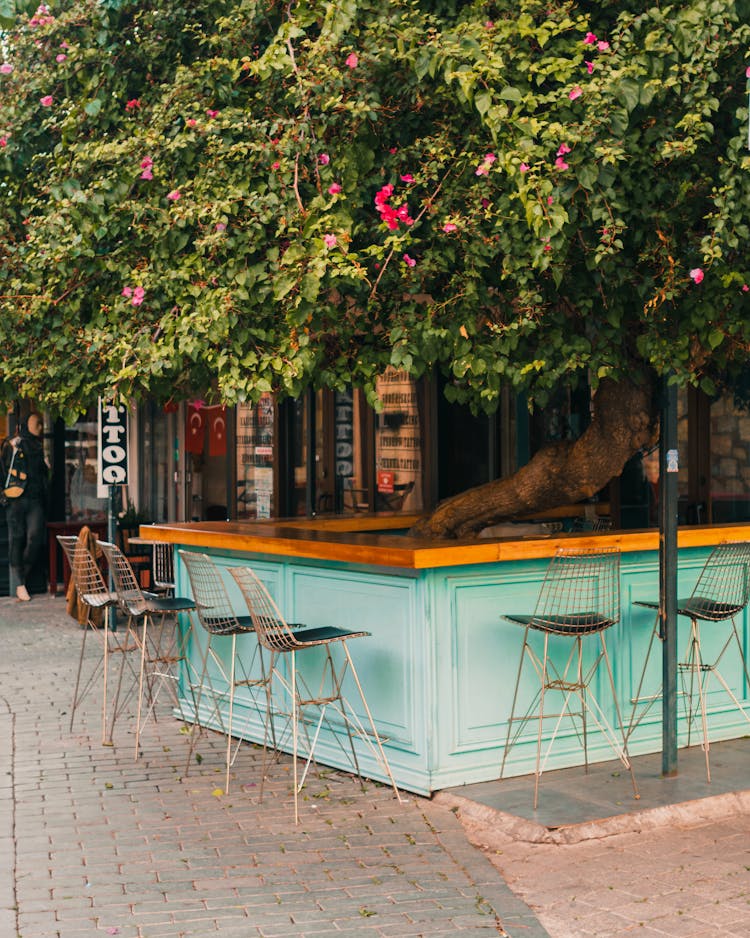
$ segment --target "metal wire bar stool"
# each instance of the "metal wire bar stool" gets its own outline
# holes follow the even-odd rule
[[[81,647],[71,709],[70,728],[72,732],[77,708],[102,674],[103,684],[102,725],[102,745],[111,744],[114,722],[118,713],[118,698],[114,700],[112,724],[107,733],[108,677],[108,661],[111,650],[122,652],[124,657],[126,649],[113,639],[110,621],[110,612],[117,598],[108,588],[98,565],[80,535],[58,535],[57,539],[63,550],[68,561],[79,601],[86,610],[86,620],[83,626]],[[82,684],[81,679],[84,666],[87,638],[89,631],[93,632],[101,646],[101,656],[96,661]],[[103,627],[99,628],[98,614],[103,617]]]
[[[245,599],[261,645],[272,653],[271,680],[275,677],[290,697],[293,762],[295,824],[299,823],[298,796],[314,756],[315,747],[324,721],[341,748],[345,751],[336,731],[326,716],[327,707],[332,707],[339,716],[345,727],[354,768],[361,782],[361,777],[352,734],[364,741],[389,779],[397,798],[401,798],[347,645],[349,639],[369,636],[370,632],[347,630],[331,626],[308,627],[297,624],[293,628],[286,622],[265,586],[249,567],[234,567],[230,571]],[[296,654],[315,647],[324,649],[326,658],[318,691],[312,691],[299,673],[296,664]],[[365,728],[351,705],[343,695],[342,684],[348,670],[355,682],[370,729]],[[301,779],[298,774],[299,723],[304,727],[307,750],[307,758]],[[305,709],[312,706],[319,708],[319,716],[312,740],[307,735]],[[333,644],[340,644],[344,661],[337,667],[331,652]],[[289,655],[288,678],[277,666],[278,657]]]
[[[588,717],[592,720],[630,774],[635,797],[640,796],[627,749],[627,742],[605,640],[605,632],[620,620],[620,597],[619,582],[620,554],[618,548],[575,549],[559,548],[547,568],[533,615],[506,614],[502,618],[525,627],[524,638],[500,773],[503,778],[508,754],[530,721],[537,721],[537,739],[534,796],[534,809],[538,803],[539,780],[564,718],[568,717],[583,749],[585,770],[588,771]],[[539,679],[540,685],[523,717],[515,715],[524,663],[527,657]],[[590,688],[602,662],[605,666],[618,726],[613,727]],[[573,644],[562,667],[558,669],[549,653],[550,636],[573,638]],[[563,694],[560,713],[545,713],[546,693],[552,689]],[[584,638],[597,635],[600,641],[591,663],[584,666]],[[545,719],[557,720],[542,758],[543,726]],[[543,650],[541,656],[531,643],[531,632],[543,633]]]
[[[231,769],[242,741],[241,735],[232,754],[235,694],[238,687],[245,687],[250,690],[256,711],[263,713],[264,727],[264,751],[267,745],[269,730],[275,748],[275,730],[271,718],[270,671],[266,667],[262,648],[256,639],[251,660],[247,663],[237,657],[237,635],[256,633],[253,622],[249,615],[238,615],[233,608],[219,569],[213,560],[206,554],[181,550],[180,557],[186,568],[195,601],[198,619],[206,633],[206,644],[201,659],[196,710],[203,698],[203,689],[207,685],[212,703],[212,712],[227,737],[225,791],[229,791]],[[208,669],[209,661],[213,662],[223,680],[228,686],[228,692],[217,691],[210,677]],[[230,656],[228,666],[214,644],[214,639],[223,637],[231,638]],[[225,727],[220,705],[222,698],[228,698],[228,719]],[[263,706],[259,706],[256,694],[262,687],[265,697]],[[256,658],[260,674],[255,670]]]
[[[179,710],[181,719],[190,722],[184,712],[178,686],[179,678],[179,664],[185,657],[185,647],[191,631],[180,627],[178,613],[188,613],[195,608],[194,600],[182,597],[158,597],[143,592],[130,563],[118,546],[105,542],[98,542],[106,557],[113,577],[119,607],[127,617],[127,631],[139,646],[140,657],[135,747],[135,759],[139,757],[141,732],[148,718],[153,714],[161,689],[166,686],[175,708]],[[144,682],[148,696],[147,712],[143,715]]]
[[[750,715],[719,670],[719,664],[734,641],[742,667],[746,690],[750,685],[750,676],[743,647],[736,624],[736,618],[746,607],[750,598],[750,542],[738,542],[722,542],[712,550],[702,569],[692,593],[689,597],[677,600],[677,615],[690,619],[691,626],[685,653],[678,665],[688,733],[686,745],[690,745],[692,727],[700,714],[703,748],[705,755],[707,782],[711,781],[709,754],[710,746],[707,713],[707,691],[709,679],[713,675],[729,696],[744,718],[750,723]],[[648,713],[655,700],[661,696],[661,690],[655,695],[648,698],[648,704],[636,718],[636,708],[639,703],[652,648],[658,640],[663,640],[661,618],[658,614],[659,602],[644,600],[633,604],[657,611],[656,621],[649,643],[643,669],[634,700],[628,736],[632,733]],[[731,628],[718,652],[709,663],[705,661],[701,640],[700,622],[715,624],[731,622]]]

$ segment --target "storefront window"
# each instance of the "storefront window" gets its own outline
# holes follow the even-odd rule
[[[91,408],[85,417],[70,427],[65,427],[65,488],[66,518],[71,521],[104,520],[107,508],[107,498],[99,498],[97,490],[97,421],[96,408]]]
[[[265,393],[257,404],[238,404],[236,415],[236,443],[237,515],[238,520],[271,518],[274,492],[274,403],[271,395]]]
[[[423,506],[423,477],[422,434],[416,382],[405,372],[390,368],[378,381],[378,391],[384,409],[377,417],[375,449],[376,484],[376,511],[420,511]]]
[[[175,485],[173,476],[176,465],[174,458],[174,415],[177,410],[177,405],[168,405],[165,409],[152,404],[142,420],[143,432],[143,453],[141,461],[141,504],[156,521],[174,520],[174,505],[170,504],[170,495]]]

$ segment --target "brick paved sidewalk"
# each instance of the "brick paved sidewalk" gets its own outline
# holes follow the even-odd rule
[[[307,783],[299,828],[293,824],[289,758],[272,767],[263,803],[259,804],[260,752],[244,745],[235,764],[232,794],[223,795],[223,737],[210,733],[199,741],[200,760],[183,779],[186,739],[177,721],[164,714],[143,731],[143,756],[136,764],[132,750],[132,716],[116,727],[114,749],[100,746],[99,687],[78,711],[73,734],[68,732],[70,702],[81,638],[77,624],[65,614],[64,600],[36,596],[29,605],[0,601],[0,938],[86,938],[93,935],[119,935],[123,938],[187,938],[326,935],[417,936],[468,934],[538,938],[547,934],[481,851],[470,845],[453,811],[422,798],[408,795],[400,805],[389,788],[369,783],[364,794],[353,777],[333,770]]]

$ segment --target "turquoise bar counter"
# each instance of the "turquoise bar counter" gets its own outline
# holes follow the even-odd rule
[[[141,526],[142,538],[172,542],[176,546],[178,594],[191,594],[178,549],[207,552],[218,563],[240,615],[248,613],[228,571],[231,566],[250,565],[266,584],[287,621],[317,626],[332,625],[369,631],[372,637],[353,640],[349,646],[397,783],[401,788],[426,795],[441,788],[498,778],[523,636],[521,628],[501,620],[504,612],[532,613],[547,563],[558,546],[618,545],[622,551],[620,623],[606,634],[619,700],[627,724],[634,706],[637,719],[660,689],[661,645],[654,650],[639,702],[634,702],[654,621],[653,614],[633,602],[658,598],[658,533],[650,531],[544,536],[442,543],[418,540],[405,534],[410,517],[376,517],[280,522],[208,522]],[[712,546],[721,541],[750,539],[749,525],[684,528],[679,531],[679,595],[689,594]],[[734,738],[747,734],[748,725],[725,692],[714,687],[709,698],[711,739]],[[629,739],[632,754],[661,750],[661,704],[658,698]],[[234,726],[247,739],[263,741],[263,720],[247,692],[237,691]],[[520,775],[534,771],[537,731],[533,724],[511,751],[505,775]],[[564,724],[546,768],[583,764],[582,752],[571,726]],[[321,763],[350,768],[333,734],[322,735],[317,753]],[[728,659],[721,671],[741,702],[749,697],[739,661]],[[183,681],[196,670],[206,635],[195,626],[190,646],[192,666],[184,668]],[[591,727],[589,746],[591,761],[614,758],[605,740]],[[364,774],[382,781],[386,779],[365,746],[360,753]],[[704,649],[720,649],[726,626],[703,632]],[[238,655],[250,662],[256,641],[251,633],[238,641]],[[530,702],[537,686],[527,671],[520,696]],[[210,706],[200,706],[199,721],[220,729]],[[571,645],[558,637],[553,653],[564,660]],[[298,663],[314,672],[317,662],[310,651]],[[746,646],[750,637],[745,613],[738,624]],[[209,676],[216,690],[222,691],[220,671],[214,667]],[[680,621],[680,649],[686,639],[688,622]],[[685,723],[681,718],[679,743],[686,745]]]

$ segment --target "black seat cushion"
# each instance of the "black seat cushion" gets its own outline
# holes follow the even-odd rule
[[[602,631],[614,625],[614,621],[600,613],[594,611],[563,615],[538,616],[534,615],[504,615],[505,619],[540,631],[557,634],[580,635]]]

